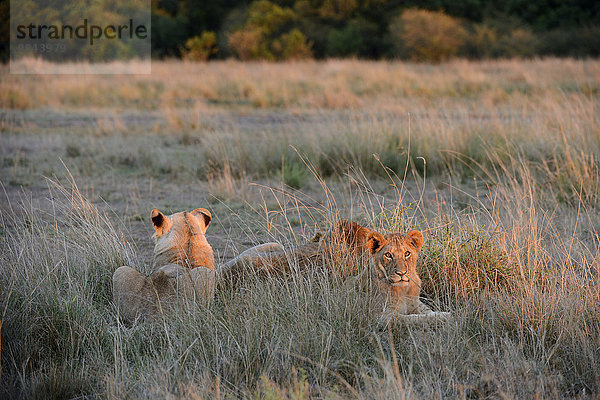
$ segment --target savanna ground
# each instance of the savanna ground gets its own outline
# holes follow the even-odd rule
[[[600,392],[600,217],[600,61],[547,59],[530,61],[452,62],[435,66],[392,62],[335,61],[282,64],[219,62],[205,64],[154,62],[152,76],[10,76],[5,65],[0,76],[0,179],[2,184],[0,237],[1,394],[10,397],[203,398],[226,397],[290,398],[396,398],[597,397]],[[213,304],[126,327],[119,323],[111,299],[111,275],[119,265],[130,265],[149,273],[152,269],[152,228],[148,215],[154,206],[168,213],[205,206],[214,214],[207,235],[220,264],[253,244],[274,240],[288,246],[304,242],[342,216],[388,233],[418,227],[427,239],[419,262],[424,300],[435,309],[450,311],[457,317],[447,325],[431,328],[377,325],[379,306],[370,295],[343,284],[344,277],[314,269],[311,274],[281,279],[256,279],[249,275],[239,285],[220,284]]]

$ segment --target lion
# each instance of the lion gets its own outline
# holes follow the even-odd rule
[[[379,320],[384,323],[399,320],[409,323],[444,321],[450,318],[450,313],[433,311],[420,301],[421,280],[417,271],[417,260],[424,241],[422,233],[417,230],[412,230],[406,234],[396,233],[385,236],[374,230],[362,226],[350,220],[341,220],[323,237],[317,237],[308,243],[289,250],[278,249],[271,244],[249,249],[223,266],[222,276],[236,279],[249,266],[259,273],[274,274],[282,274],[304,269],[309,265],[326,265],[338,267],[338,271],[346,275],[348,271],[339,271],[339,265],[358,264],[345,262],[350,258],[355,261],[359,257],[366,258],[367,270],[358,272],[352,280],[356,283],[366,276],[369,283],[385,300],[383,313],[379,316]]]
[[[155,230],[154,265],[156,270],[147,276],[128,266],[119,267],[113,274],[113,297],[118,309],[120,317],[127,322],[132,322],[139,317],[155,314],[163,311],[164,307],[182,300],[209,300],[213,298],[215,290],[215,261],[212,248],[206,239],[205,233],[212,219],[211,213],[202,207],[189,212],[185,211],[166,216],[156,208],[149,214]]]

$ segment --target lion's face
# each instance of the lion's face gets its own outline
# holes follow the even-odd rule
[[[366,242],[367,249],[371,252],[373,259],[375,272],[380,280],[383,280],[391,285],[400,287],[414,285],[420,285],[420,280],[416,271],[417,258],[424,241],[423,236],[420,231],[414,230],[405,235],[396,233],[385,237],[374,231],[368,234]]]
[[[213,252],[204,235],[211,221],[211,213],[203,208],[198,208],[190,212],[185,211],[166,216],[156,208],[151,211],[151,218],[155,231],[155,248],[154,252],[155,262],[159,266],[171,263],[192,267],[203,266],[213,269],[214,263]]]

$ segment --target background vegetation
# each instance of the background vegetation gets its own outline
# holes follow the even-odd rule
[[[187,38],[201,35],[207,31],[214,32],[218,39],[218,52],[212,57],[223,58],[233,56],[243,59],[278,60],[304,58],[354,57],[374,59],[385,58],[398,58],[429,61],[436,61],[456,55],[471,58],[530,57],[534,55],[583,56],[598,56],[600,52],[600,6],[593,0],[571,1],[516,1],[498,2],[489,0],[427,1],[367,0],[287,0],[279,1],[257,0],[231,0],[209,4],[196,0],[156,0],[153,4],[153,49],[156,56],[178,56]]]
[[[595,0],[540,0],[536,1],[514,0],[501,2],[489,0],[429,0],[425,1],[373,0],[229,0],[208,2],[203,0],[152,0],[152,51],[154,58],[179,57],[197,60],[235,58],[243,59],[280,60],[307,58],[354,57],[372,59],[405,59],[431,61],[457,56],[475,59],[544,56],[598,56],[600,52],[600,5]],[[109,0],[94,2],[89,18],[104,23],[122,21],[128,14],[121,15]],[[8,41],[9,1],[0,2],[0,55],[5,61],[8,57]],[[76,9],[67,7],[59,13],[48,8],[64,22],[78,21],[70,14]],[[118,58],[125,58],[131,52],[125,44],[116,50]],[[107,54],[96,48],[93,55],[107,58]]]

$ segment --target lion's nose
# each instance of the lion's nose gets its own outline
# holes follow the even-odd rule
[[[396,268],[392,271],[396,274],[400,276],[404,276],[406,273],[407,272],[403,272]]]

